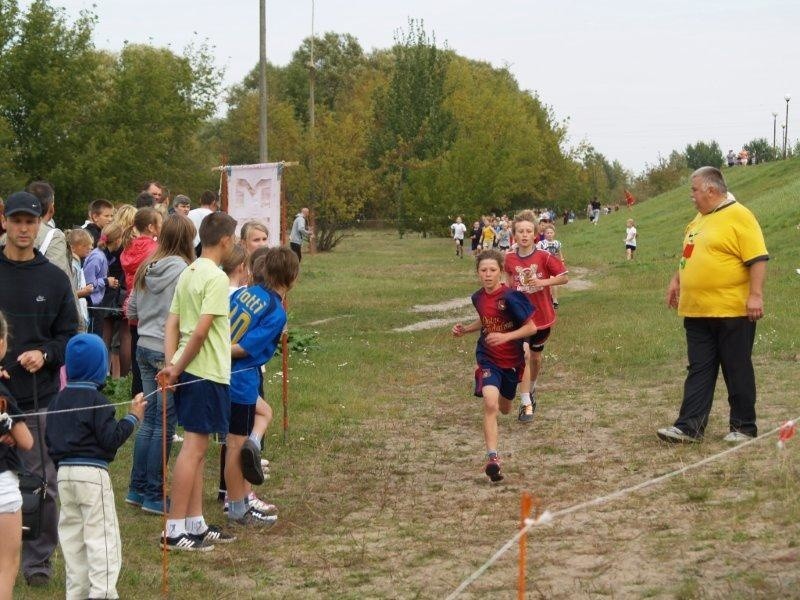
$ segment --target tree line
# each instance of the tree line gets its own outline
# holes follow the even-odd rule
[[[402,236],[407,231],[440,232],[451,218],[535,207],[580,211],[594,195],[607,204],[622,202],[624,189],[631,189],[640,200],[675,186],[690,168],[686,152],[674,152],[636,176],[583,141],[570,147],[567,121],[560,121],[535,92],[522,89],[508,69],[464,58],[437,41],[421,21],[411,21],[397,35],[391,48],[365,52],[353,35],[329,32],[312,40],[304,39],[286,66],[268,65],[268,128],[270,160],[298,161],[298,166],[286,169],[286,191],[291,210],[308,205],[315,215],[318,247],[332,249],[353,222],[378,218],[394,225]],[[46,0],[36,0],[23,12],[15,0],[0,0],[0,177],[0,196],[36,178],[53,182],[63,225],[81,221],[88,202],[96,198],[130,202],[145,180],[159,179],[172,194],[185,193],[196,199],[204,188],[216,188],[219,177],[210,170],[224,158],[230,165],[258,162],[258,79],[255,67],[241,82],[222,92],[222,72],[214,64],[213,47],[201,42],[180,50],[127,43],[117,52],[96,49],[91,39],[97,17],[86,10],[73,19]],[[309,102],[309,78],[315,82],[314,120]],[[215,112],[223,97],[228,108],[223,116]]]

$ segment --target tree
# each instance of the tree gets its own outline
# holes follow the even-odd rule
[[[314,40],[315,105],[330,110],[335,110],[337,98],[350,93],[363,70],[366,60],[362,48],[353,35],[328,32]],[[309,73],[311,53],[311,38],[306,38],[294,53],[291,60],[282,73],[284,97],[294,106],[297,117],[306,124],[309,119]]]
[[[12,3],[4,2],[0,11],[0,53],[0,78],[3,82],[0,104],[0,130],[5,130],[4,160],[10,160],[13,170],[26,178],[46,178],[54,184],[59,200],[68,202],[88,192],[87,175],[84,168],[91,159],[96,140],[95,118],[102,104],[104,87],[97,77],[101,59],[91,43],[91,35],[95,21],[94,15],[83,11],[73,24],[68,22],[63,9],[54,9],[44,0],[35,0],[21,17]]]
[[[721,168],[725,159],[717,141],[712,141],[708,143],[699,140],[695,145],[690,144],[686,146],[685,152],[686,162],[689,168],[696,169],[706,166],[712,166],[717,168]]]
[[[374,109],[375,126],[370,143],[371,162],[373,167],[380,167],[384,175],[384,184],[392,184],[395,201],[398,229],[402,237],[407,226],[405,205],[407,194],[402,188],[408,181],[409,172],[422,166],[425,161],[432,160],[447,148],[452,140],[452,117],[444,105],[447,95],[445,79],[451,54],[436,47],[435,38],[427,35],[422,22],[410,20],[408,33],[401,34],[393,49],[394,66],[389,84],[376,94]]]
[[[762,137],[754,139],[744,145],[743,148],[749,152],[751,158],[754,163],[759,163],[772,161],[778,159],[778,154],[776,150],[767,139]]]

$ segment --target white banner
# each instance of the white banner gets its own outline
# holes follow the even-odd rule
[[[238,235],[243,224],[251,220],[258,220],[265,224],[269,232],[269,246],[280,246],[281,210],[280,206],[281,190],[281,178],[283,167],[282,163],[264,163],[266,164],[244,165],[227,167],[228,179],[228,214],[237,220],[236,234]]]

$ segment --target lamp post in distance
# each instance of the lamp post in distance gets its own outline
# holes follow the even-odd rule
[[[773,150],[775,154],[777,154],[776,139],[776,125],[778,112],[772,112],[773,118]]]
[[[783,135],[784,133],[783,158],[786,159],[787,155],[788,131],[788,120],[789,106],[789,102],[791,98],[790,94],[786,94],[784,97],[786,104],[786,108],[784,128]]]

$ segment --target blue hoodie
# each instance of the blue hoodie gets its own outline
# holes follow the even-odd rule
[[[57,466],[68,464],[106,468],[115,457],[116,452],[132,433],[138,419],[130,414],[119,421],[115,421],[115,410],[99,390],[105,383],[108,370],[108,361],[106,349],[101,338],[92,334],[79,334],[70,339],[66,347],[67,386],[61,391],[55,401],[50,403],[46,420],[46,444],[52,460]],[[66,409],[83,409],[64,413],[50,414]]]

